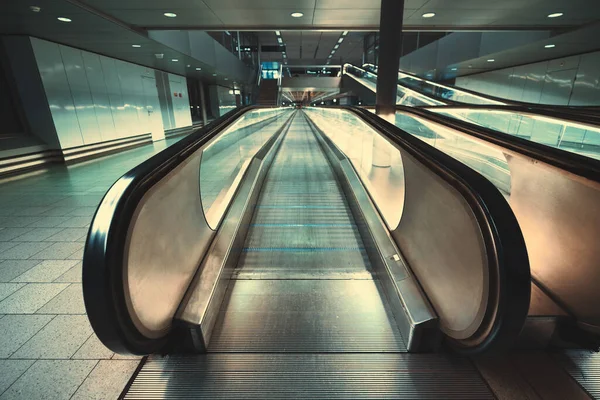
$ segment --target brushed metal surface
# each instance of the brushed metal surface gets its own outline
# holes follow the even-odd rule
[[[126,247],[126,256],[124,274],[125,290],[130,315],[140,332],[151,338],[163,336],[171,328],[172,319],[187,288],[209,245],[214,234],[205,220],[199,196],[199,172],[202,150],[201,148],[158,183],[141,199],[130,227]]]
[[[523,232],[530,260],[532,276],[546,289],[573,315],[579,320],[596,327],[600,326],[600,293],[597,288],[600,277],[598,265],[600,258],[600,248],[595,245],[596,239],[600,234],[600,214],[598,207],[600,203],[600,186],[596,183],[582,179],[577,179],[565,173],[521,157],[510,157],[509,162],[512,179],[512,191],[510,202]]]
[[[402,160],[404,195],[403,209],[399,224],[391,233],[404,258],[427,295],[440,320],[440,328],[448,336],[455,339],[468,339],[480,329],[489,305],[493,305],[497,300],[494,295],[495,289],[490,287],[490,277],[487,272],[495,267],[489,265],[481,229],[472,210],[461,193],[445,182],[429,169],[417,161],[404,149],[398,147]],[[335,144],[344,138],[331,134],[331,130],[324,130]],[[371,196],[377,206],[378,199],[371,191]],[[352,157],[355,170],[361,168]],[[348,111],[330,110],[343,113]],[[365,124],[363,129],[369,129]]]
[[[469,360],[440,355],[388,354],[208,354],[194,357],[179,356],[153,357],[149,358],[126,395],[125,399],[176,398],[245,398],[266,399],[279,398],[362,399],[371,398],[408,399],[494,399],[494,396]]]
[[[201,266],[185,296],[176,315],[176,319],[185,322],[192,331],[193,341],[197,351],[205,351],[210,340],[216,319],[234,268],[238,260],[257,198],[261,188],[263,179],[288,125],[289,120],[283,123],[275,133],[261,148],[253,158],[223,222]]]
[[[437,317],[427,299],[404,261],[389,232],[352,166],[351,162],[331,140],[307,117],[309,123],[336,173],[348,200],[362,237],[373,268],[375,277],[379,280],[407,346],[407,351],[428,351],[438,347],[441,339],[439,332]]]

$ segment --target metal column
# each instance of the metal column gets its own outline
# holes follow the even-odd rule
[[[385,118],[395,114],[395,109],[397,94],[397,84],[402,38],[404,0],[381,0],[381,7],[380,25],[379,42],[379,58],[377,82],[376,105],[376,113]]]

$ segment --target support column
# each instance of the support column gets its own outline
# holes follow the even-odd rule
[[[395,108],[397,96],[397,81],[401,51],[403,22],[404,0],[381,0],[380,30],[379,35],[379,57],[377,82],[376,105],[376,114],[387,119],[392,118],[395,113]]]
[[[204,87],[204,83],[201,81],[199,81],[200,96],[201,108],[202,116],[203,126],[207,126],[207,116],[206,105]]]

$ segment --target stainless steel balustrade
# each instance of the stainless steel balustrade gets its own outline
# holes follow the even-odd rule
[[[475,112],[481,125],[501,129],[500,123],[507,127],[511,122],[529,120],[524,129],[510,129],[511,136],[500,131],[481,130],[447,117],[439,118],[436,114],[449,114],[447,110],[416,110],[412,108],[401,108],[396,115],[396,126],[462,162],[485,176],[502,191],[519,221],[527,246],[532,276],[536,284],[544,291],[569,315],[575,318],[581,327],[597,335],[600,331],[600,293],[597,289],[600,278],[600,248],[595,244],[600,234],[600,162],[595,159],[598,155],[595,143],[600,143],[600,130],[595,126],[572,123],[525,113],[512,117],[508,112],[494,111],[492,118],[482,111]],[[586,136],[588,145],[584,157],[578,146]],[[458,112],[470,120],[476,116],[461,108]],[[532,143],[521,138],[526,130],[537,143]]]

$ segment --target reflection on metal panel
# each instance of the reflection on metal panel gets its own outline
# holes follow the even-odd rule
[[[111,140],[115,138],[115,127],[111,112],[109,99],[104,75],[100,61],[100,56],[92,53],[82,52],[82,55],[86,74],[93,102],[95,112],[102,140]]]
[[[75,107],[76,114],[79,124],[84,144],[90,144],[99,142],[102,140],[100,133],[93,102],[86,74],[85,73],[81,51],[67,46],[59,45],[59,47],[66,73],[69,86]]]
[[[115,60],[101,56],[100,61],[105,80],[106,87],[109,103],[111,113],[115,128],[113,136],[104,136],[105,140],[109,140],[127,136],[126,135],[127,130],[123,128],[126,126],[126,121],[123,114],[124,104],[118,74],[115,63]]]
[[[31,37],[31,41],[49,105],[60,142],[61,147],[65,148],[83,145],[84,144],[76,114],[64,67],[59,49],[59,45]]]
[[[569,104],[574,106],[589,105],[591,104],[596,105],[600,102],[600,52],[586,54],[581,56],[581,60],[579,66]]]
[[[577,70],[575,69],[571,69],[567,70],[563,70],[552,72],[548,72],[546,75],[542,93],[541,96],[540,103],[558,105],[563,104],[570,99],[571,93]]]

